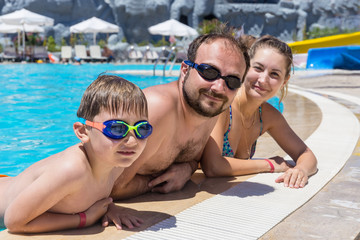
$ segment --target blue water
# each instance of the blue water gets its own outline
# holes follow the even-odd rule
[[[76,113],[83,93],[89,84],[101,73],[108,71],[137,69],[142,70],[152,70],[153,65],[124,65],[102,64],[85,64],[78,66],[72,65],[50,64],[6,64],[0,66],[1,85],[0,98],[0,107],[1,111],[0,120],[0,174],[15,176],[33,163],[58,152],[78,142],[72,130],[73,123],[77,120]],[[143,89],[149,86],[165,83],[176,80],[176,77],[168,77],[138,76],[121,74],[120,76],[135,83]],[[162,70],[163,66],[158,66],[158,70]]]

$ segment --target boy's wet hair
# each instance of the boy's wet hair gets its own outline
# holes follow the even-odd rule
[[[249,52],[250,58],[254,57],[258,49],[265,48],[270,48],[274,49],[280,54],[284,56],[286,60],[286,65],[285,67],[286,71],[285,76],[287,77],[289,76],[291,72],[291,68],[293,67],[293,56],[292,51],[288,44],[273,36],[269,35],[264,35],[256,40],[251,47]],[[280,102],[282,101],[287,94],[288,87],[288,83],[286,83],[286,85],[281,90]]]
[[[225,25],[222,25],[222,26],[218,28],[216,32],[211,33],[198,36],[197,38],[193,40],[188,49],[187,56],[188,60],[195,62],[197,52],[199,47],[203,44],[209,44],[219,39],[223,39],[227,41],[229,43],[236,49],[238,49],[239,53],[243,55],[245,62],[246,66],[244,75],[242,79],[242,83],[244,81],[245,77],[250,66],[250,58],[248,52],[248,48],[246,44],[241,38],[235,39],[233,30]]]
[[[102,111],[106,111],[113,115],[120,113],[136,114],[138,116],[148,117],[148,112],[147,103],[145,95],[139,87],[133,83],[120,77],[112,75],[100,75],[97,79],[90,84],[84,93],[77,114],[78,118],[83,118],[92,121],[94,117]]]

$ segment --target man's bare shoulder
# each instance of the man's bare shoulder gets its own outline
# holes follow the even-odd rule
[[[162,118],[165,114],[169,114],[177,109],[176,107],[179,101],[179,97],[178,82],[176,81],[167,84],[157,85],[147,88],[144,91],[147,99],[149,111],[149,115],[150,119],[154,120],[154,118]]]
[[[165,101],[163,100],[172,101],[178,99],[178,93],[179,95],[178,87],[178,83],[179,82],[175,81],[170,83],[152,86],[145,89],[144,90],[147,100],[150,104],[155,104],[159,101]]]

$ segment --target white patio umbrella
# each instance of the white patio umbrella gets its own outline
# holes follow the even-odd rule
[[[40,26],[36,25],[30,25],[26,24],[22,25],[9,25],[11,24],[0,23],[0,33],[15,33],[20,31],[31,32],[35,32],[39,33],[40,32],[44,32],[44,28]]]
[[[99,33],[115,33],[119,32],[119,27],[116,25],[105,21],[96,17],[91,18],[83,21],[70,27],[70,32],[75,33],[93,33],[94,45],[96,44],[96,34]]]
[[[6,24],[13,25],[22,25],[22,29],[20,30],[24,32],[23,37],[23,54],[25,50],[25,32],[43,32],[44,30],[39,26],[53,26],[54,22],[54,19],[35,13],[30,11],[23,8],[23,9],[15,11],[11,13],[0,16],[0,21]]]
[[[15,11],[11,13],[0,16],[0,20],[4,23],[14,25],[28,24],[29,25],[49,26],[53,26],[54,22],[54,19],[35,13],[27,10],[23,8],[23,9]]]
[[[199,34],[198,33],[195,29],[188,26],[174,19],[171,19],[166,21],[152,26],[148,28],[148,30],[151,34],[155,35],[172,36],[177,36],[181,37],[188,36],[196,36]]]

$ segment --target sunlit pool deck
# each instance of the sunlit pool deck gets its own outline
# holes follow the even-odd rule
[[[297,71],[290,81],[289,93],[284,103],[285,107],[284,115],[292,127],[314,152],[318,159],[318,173],[310,178],[308,185],[302,189],[285,189],[282,184],[277,184],[273,181],[279,174],[260,174],[229,178],[206,179],[199,169],[182,191],[164,195],[151,193],[126,201],[118,202],[119,206],[126,208],[132,213],[144,219],[145,223],[139,229],[118,231],[112,226],[104,229],[99,224],[90,228],[27,236],[10,234],[5,231],[0,233],[0,240],[13,239],[134,239],[358,239],[360,230],[360,144],[359,140],[360,130],[360,72],[352,71]],[[259,141],[256,157],[267,157],[277,155],[286,156],[266,134]]]

